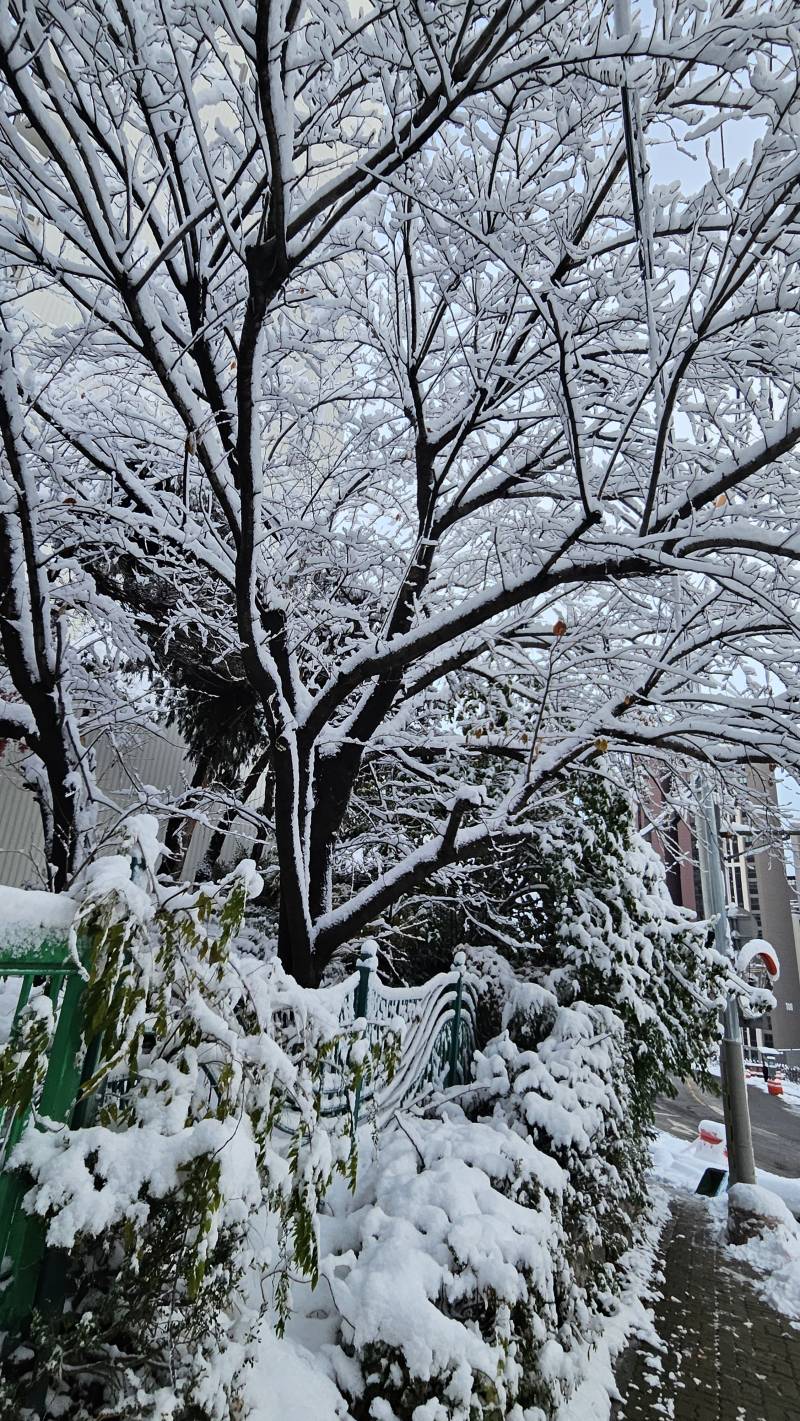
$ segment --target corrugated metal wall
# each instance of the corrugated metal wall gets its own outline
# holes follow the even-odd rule
[[[135,808],[142,812],[154,812],[154,803],[185,790],[191,781],[192,767],[183,740],[174,728],[150,729],[139,731],[135,742],[118,747],[109,736],[102,736],[95,744],[97,786],[123,810]],[[32,792],[23,786],[24,756],[10,743],[0,758],[0,884],[18,887],[47,887],[39,809]],[[196,824],[189,840],[181,876],[193,880],[206,853],[219,812],[212,804],[203,811],[210,825]],[[248,851],[248,829],[242,820],[236,821],[226,843],[223,860],[233,862]],[[109,810],[101,809],[98,822],[110,830],[119,817]],[[264,790],[261,786],[254,797],[255,804]],[[159,816],[163,828],[165,816]]]
[[[0,762],[0,883],[16,887],[47,887],[44,869],[43,840],[38,806],[32,793],[24,788],[20,756],[14,747],[8,746]]]

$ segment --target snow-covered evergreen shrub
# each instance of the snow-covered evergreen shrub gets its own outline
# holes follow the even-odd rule
[[[583,1374],[586,1349],[619,1284],[618,1259],[633,1237],[635,1213],[642,1200],[643,1145],[632,1125],[630,1060],[622,1022],[607,1008],[580,1003],[566,1008],[548,990],[519,982],[507,1001],[507,1028],[478,1055],[476,1086],[438,1106],[439,1117],[406,1115],[360,1181],[352,1210],[325,1230],[333,1245],[321,1265],[341,1318],[339,1342],[329,1359],[356,1416],[391,1421],[535,1421],[551,1416]]]
[[[354,1210],[345,1220],[324,1269],[342,1319],[338,1351],[332,1355],[339,1381],[356,1415],[387,1421],[535,1421],[551,1417],[582,1375],[587,1347],[621,1284],[620,1259],[635,1239],[646,1195],[647,1131],[656,1095],[673,1076],[703,1072],[717,1036],[717,1010],[726,973],[702,924],[670,901],[662,862],[635,830],[627,796],[598,776],[570,786],[567,807],[503,872],[527,876],[537,890],[513,895],[517,950],[509,934],[503,956],[487,946],[472,945],[469,964],[477,974],[479,1052],[474,1085],[441,1107],[442,1119],[410,1117],[362,1181]],[[487,895],[500,867],[487,868],[482,890]]]
[[[625,1024],[633,1066],[632,1107],[642,1124],[651,1122],[654,1097],[688,1074],[703,1080],[718,1038],[718,1011],[723,1003],[726,967],[711,944],[708,925],[671,901],[662,860],[635,828],[628,795],[601,776],[585,776],[575,787],[575,814],[568,833],[556,833],[537,862],[537,873],[546,885],[532,930],[533,950],[553,969],[547,979],[562,997],[610,1006]]]
[[[283,975],[282,967],[239,953],[234,945],[249,891],[258,890],[257,874],[245,863],[218,888],[169,900],[153,881],[152,894],[133,884],[127,859],[104,859],[92,868],[76,926],[92,943],[85,1000],[84,1049],[99,1035],[104,1043],[96,1071],[86,1090],[87,1101],[100,1102],[82,1128],[55,1128],[44,1119],[32,1120],[11,1160],[30,1180],[25,1207],[46,1219],[49,1254],[67,1274],[64,1316],[37,1313],[28,1346],[7,1358],[0,1397],[0,1416],[20,1417],[35,1381],[36,1415],[91,1421],[104,1417],[181,1421],[236,1417],[241,1377],[259,1321],[270,1306],[280,1325],[287,1311],[290,1273],[315,1278],[318,1271],[316,1209],[334,1174],[355,1168],[349,1128],[320,1124],[321,1076],[330,1052],[347,1050],[347,1033]],[[19,1053],[40,1038],[23,1023],[0,1060],[0,1083],[19,1082]],[[40,1076],[28,1068],[29,1101]],[[353,1052],[357,1072],[366,1069],[362,1049]],[[364,1048],[358,1030],[352,1044]]]
[[[571,1007],[561,1005],[551,992],[524,982],[509,996],[503,1021],[507,1029],[479,1055],[476,1065],[477,1085],[485,1085],[496,1101],[495,1112],[522,1136],[530,1135],[536,1145],[563,1168],[566,1183],[560,1201],[571,1271],[586,1294],[584,1301],[592,1308],[614,1284],[613,1265],[629,1246],[639,1210],[645,1201],[644,1175],[648,1159],[648,1141],[639,1126],[633,1106],[635,1086],[630,1045],[624,1022],[610,1008],[578,1001]]]
[[[502,974],[505,959],[517,976],[548,987],[564,1005],[578,1000],[611,1007],[625,1024],[633,1065],[632,1107],[643,1126],[651,1122],[654,1097],[688,1074],[702,1081],[718,1038],[718,1010],[722,1006],[728,969],[712,946],[709,926],[671,900],[662,860],[636,828],[628,794],[604,773],[565,776],[551,817],[508,857],[487,867],[473,885],[464,924],[472,960],[480,974],[479,1035],[484,1042],[497,1031],[509,988]],[[488,920],[497,929],[490,937],[484,930]],[[501,905],[492,919],[491,904]]]
[[[549,1169],[553,1194],[560,1188],[561,1172],[510,1130],[474,1123],[455,1110],[447,1120],[415,1120],[387,1138],[373,1168],[364,1173],[351,1214],[336,1223],[337,1247],[323,1262],[342,1321],[340,1343],[330,1360],[355,1415],[405,1421],[441,1418],[500,1420],[509,1414],[523,1385],[520,1322],[542,1344],[556,1323],[552,1300],[560,1231],[539,1177]]]

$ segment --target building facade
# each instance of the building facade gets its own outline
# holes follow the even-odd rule
[[[788,845],[780,814],[775,773],[772,766],[760,765],[747,768],[747,791],[740,804],[734,796],[717,810],[733,940],[736,947],[755,937],[767,940],[778,953],[781,970],[778,982],[768,981],[763,965],[755,962],[747,975],[756,985],[769,987],[776,999],[775,1010],[745,1027],[746,1043],[754,1048],[779,1049],[800,1048],[800,918],[797,908],[795,864],[800,864],[800,828]],[[663,860],[672,900],[704,917],[711,916],[710,904],[704,902],[693,819],[669,809],[669,787],[656,778],[647,789],[647,813],[640,816],[651,824],[650,839]]]

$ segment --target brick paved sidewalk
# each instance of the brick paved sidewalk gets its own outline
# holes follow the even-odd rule
[[[617,1384],[622,1399],[612,1409],[612,1421],[800,1421],[800,1332],[758,1297],[747,1274],[716,1240],[707,1202],[686,1194],[673,1201],[660,1246],[660,1296],[654,1308],[654,1323],[663,1351],[646,1341],[635,1341],[622,1356],[617,1368]]]

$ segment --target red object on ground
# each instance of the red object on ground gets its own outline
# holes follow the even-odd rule
[[[724,1132],[723,1127],[708,1121],[701,1121],[698,1127],[698,1133],[700,1141],[706,1144],[721,1146],[724,1142]]]
[[[777,1096],[783,1094],[783,1086],[779,1081],[773,1080],[767,1081],[768,1094]]]

